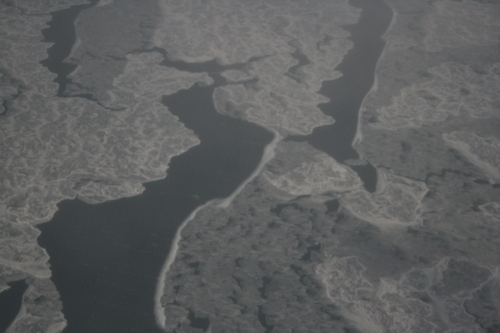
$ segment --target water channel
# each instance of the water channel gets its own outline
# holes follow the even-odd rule
[[[58,211],[50,222],[40,225],[39,244],[47,250],[53,275],[52,279],[61,295],[63,310],[69,326],[63,332],[160,332],[155,323],[153,307],[154,294],[158,275],[171,246],[171,242],[180,223],[197,207],[215,198],[227,197],[249,176],[260,161],[264,147],[272,140],[272,134],[257,125],[219,115],[213,107],[212,94],[216,85],[205,87],[197,85],[164,98],[162,103],[199,137],[201,144],[172,159],[165,179],[145,184],[146,191],[140,195],[95,205],[87,204],[79,200],[67,200],[60,203]],[[321,93],[333,101],[322,106],[323,111],[336,119],[335,125],[318,128],[312,135],[292,140],[304,140],[341,161],[359,157],[350,145],[356,131],[359,107],[373,83],[376,64],[384,45],[380,38],[391,20],[390,8],[383,1],[351,0],[352,4],[363,9],[359,24],[346,27],[351,33],[354,47],[338,68],[344,75],[341,79],[324,83]],[[377,181],[373,169],[359,171],[368,189]],[[211,66],[204,67],[198,63],[196,70],[214,71]]]

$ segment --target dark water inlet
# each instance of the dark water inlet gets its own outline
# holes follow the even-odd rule
[[[213,87],[195,87],[164,98],[164,104],[200,137],[201,144],[172,159],[166,179],[145,184],[146,190],[142,195],[94,205],[87,204],[77,200],[69,200],[61,203],[58,210],[51,222],[38,226],[42,232],[39,242],[49,253],[54,282],[61,295],[64,313],[69,323],[64,332],[158,332],[154,319],[153,302],[157,278],[171,246],[171,242],[180,223],[198,206],[210,200],[229,196],[253,171],[260,161],[264,147],[272,140],[272,134],[253,124],[219,115],[214,108],[212,102]]]
[[[53,275],[52,279],[61,295],[64,314],[69,324],[63,332],[159,332],[154,319],[154,294],[159,273],[169,252],[172,240],[179,225],[195,208],[212,199],[230,195],[244,179],[248,177],[260,161],[263,149],[272,138],[270,133],[256,125],[221,116],[215,111],[212,101],[213,87],[202,87],[196,86],[168,97],[164,101],[172,113],[176,114],[185,125],[193,130],[203,143],[185,153],[171,160],[167,179],[145,184],[146,190],[142,195],[96,205],[90,205],[78,200],[68,200],[59,204],[59,209],[52,221],[39,226],[42,233],[38,240],[40,245],[47,250]],[[74,69],[63,63],[76,39],[66,34],[58,36],[58,30],[66,28],[74,33],[73,22],[77,15],[77,9],[82,10],[88,7],[75,6],[67,10],[54,13],[53,18],[58,22],[49,25],[55,28],[45,30],[46,40],[57,41],[44,64],[50,64],[49,70],[58,73],[59,95],[62,95],[69,80],[65,77]],[[213,66],[196,64],[192,68],[182,63],[183,69],[213,71]],[[167,64],[174,67],[176,63]]]
[[[358,159],[359,155],[351,145],[357,131],[359,112],[363,100],[370,90],[374,83],[376,66],[386,44],[381,37],[389,27],[392,17],[392,9],[381,0],[350,0],[351,5],[362,9],[360,19],[356,24],[345,26],[344,29],[350,32],[353,46],[341,63],[335,69],[341,72],[343,76],[335,80],[324,82],[320,91],[321,94],[329,98],[330,102],[320,105],[320,109],[326,114],[332,116],[335,120],[335,124],[315,128],[312,134],[305,136],[295,136],[288,139],[295,141],[306,141],[316,148],[326,153],[341,163],[349,159]],[[375,167],[368,165],[352,167],[358,174],[364,183],[366,189],[371,192],[375,191],[377,179]]]
[[[221,116],[214,109],[212,99],[213,87],[195,86],[163,99],[163,104],[200,138],[201,144],[172,159],[166,179],[145,184],[146,190],[142,195],[94,205],[86,204],[78,200],[68,200],[59,204],[59,210],[51,221],[40,226],[39,244],[48,251],[53,275],[52,279],[61,295],[64,314],[69,323],[64,333],[93,332],[160,332],[155,323],[153,305],[155,288],[158,275],[171,246],[171,242],[180,223],[198,206],[212,199],[227,197],[250,175],[259,162],[264,148],[272,140],[272,135],[257,125]],[[349,27],[355,47],[337,69],[343,72],[345,77],[352,73],[353,77],[347,82],[349,90],[336,80],[325,84],[321,92],[332,99],[334,104],[323,105],[324,112],[334,116],[338,124],[326,131],[320,129],[303,139],[340,161],[358,157],[351,145],[357,126],[357,113],[362,100],[372,85],[375,65],[383,46],[377,52],[377,47],[360,48],[370,53],[354,52],[359,43],[369,42],[358,35],[375,23],[365,17],[375,16],[385,5],[382,1],[364,0],[353,0],[352,3],[372,13],[363,14],[358,25],[366,25],[363,29],[354,25]],[[370,62],[373,67],[353,68],[361,66],[363,62]],[[74,43],[69,39],[63,39],[63,43]],[[378,39],[385,30],[379,29]],[[348,60],[352,56],[359,62]],[[335,135],[337,130],[344,134]],[[362,92],[350,91],[355,88]],[[60,71],[62,77],[68,75]],[[50,61],[54,60],[49,52]],[[364,84],[355,81],[364,80]]]
[[[80,12],[96,5],[99,0],[89,0],[90,4],[84,5],[77,5],[51,13],[52,20],[48,24],[48,28],[41,30],[44,37],[43,42],[50,42],[54,43],[47,51],[49,57],[39,62],[51,72],[58,75],[54,80],[59,86],[57,96],[63,97],[67,84],[71,82],[68,76],[71,72],[75,70],[77,66],[73,64],[63,62],[69,55],[73,46],[76,41],[76,35],[74,23]]]
[[[8,283],[10,288],[0,293],[0,332],[5,332],[11,324],[17,315],[21,307],[22,301],[22,297],[28,286],[24,280]]]

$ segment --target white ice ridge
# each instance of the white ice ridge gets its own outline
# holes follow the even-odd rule
[[[155,54],[130,57],[130,62],[122,76],[118,77],[112,91],[109,105],[118,106],[127,105],[121,112],[112,112],[86,99],[53,97],[57,87],[44,82],[51,82],[54,77],[43,68],[31,66],[35,73],[20,73],[16,78],[32,89],[22,92],[24,98],[15,99],[9,105],[9,112],[0,125],[0,138],[3,143],[2,156],[2,173],[4,180],[1,185],[0,206],[6,215],[0,216],[8,221],[22,221],[30,223],[40,223],[50,219],[56,208],[56,203],[64,199],[77,197],[88,202],[93,203],[139,194],[143,191],[142,183],[164,178],[171,157],[182,153],[199,142],[192,132],[188,129],[160,103],[162,90],[171,93],[201,81],[209,83],[206,74],[183,74],[176,70],[162,71],[157,68]],[[169,77],[163,80],[157,78],[160,73]]]
[[[252,174],[240,184],[236,190],[228,197],[222,200],[218,199],[215,199],[195,209],[182,223],[178,229],[174,238],[172,244],[169,254],[161,270],[156,287],[155,298],[155,316],[157,325],[162,329],[166,329],[165,326],[166,318],[164,313],[164,309],[161,303],[161,299],[164,292],[166,276],[171,266],[175,260],[179,246],[182,231],[190,221],[194,219],[199,210],[203,209],[208,206],[215,206],[221,208],[227,208],[235,197],[243,190],[245,186],[257,176],[265,165],[273,158],[276,145],[281,139],[280,135],[276,132],[274,132],[274,138],[265,148],[260,162]]]
[[[444,121],[450,115],[458,116],[462,111],[473,117],[478,118],[499,117],[500,96],[498,92],[500,88],[500,62],[485,68],[483,72],[479,72],[471,67],[462,64],[450,62],[430,69],[431,79],[402,89],[398,95],[392,98],[391,104],[378,110],[380,123],[375,123],[373,126],[391,129],[410,127],[419,127],[426,123]]]
[[[443,134],[443,137],[448,144],[449,145],[461,153],[472,163],[484,172],[492,183],[499,182],[500,180],[500,140],[494,137],[481,137],[474,133],[462,131],[457,131],[447,134]]]
[[[363,189],[356,190],[347,194],[342,197],[341,202],[343,207],[350,211],[353,215],[379,227],[406,226],[413,224],[419,224],[423,221],[421,217],[422,211],[421,203],[428,190],[425,183],[396,175],[389,171],[382,169],[378,169],[378,176],[377,191],[372,194]]]
[[[256,168],[250,176],[241,183],[238,187],[229,197],[226,198],[216,206],[222,208],[227,208],[231,203],[236,196],[243,190],[245,186],[257,176],[258,176],[262,169],[270,160],[274,158],[275,154],[275,149],[278,142],[282,139],[278,132],[274,131],[274,138],[265,148],[260,162]]]
[[[276,174],[269,170],[263,173],[263,177],[271,184],[275,187],[293,196],[308,195],[316,195],[331,191],[336,192],[344,192],[356,190],[362,187],[362,183],[356,173],[349,168],[338,163],[333,158],[323,153],[315,155],[311,160],[304,162],[299,166],[282,174]]]
[[[362,119],[361,113],[364,111],[364,106],[365,102],[370,95],[375,94],[378,89],[378,79],[377,75],[380,62],[384,57],[386,53],[389,48],[390,43],[388,41],[388,35],[393,28],[395,24],[397,17],[397,13],[392,6],[391,6],[386,1],[386,5],[391,9],[392,13],[392,18],[390,23],[386,31],[382,37],[385,41],[385,45],[380,56],[377,61],[375,68],[374,82],[372,86],[368,92],[364,97],[361,104],[358,117],[357,129],[354,137],[352,143],[353,148],[363,140],[361,121]]]
[[[164,293],[165,284],[166,280],[166,276],[171,266],[175,260],[179,246],[179,243],[181,239],[181,233],[188,223],[195,218],[198,211],[212,204],[215,200],[214,200],[196,208],[182,223],[177,230],[174,238],[172,242],[171,248],[168,256],[160,272],[157,283],[156,287],[154,303],[155,305],[154,309],[156,324],[165,331],[166,329],[165,325],[166,319],[164,309],[161,302],[161,299]]]
[[[67,322],[62,313],[56,310],[58,307],[50,304],[51,299],[59,300],[60,297],[55,287],[50,279],[37,279],[30,282],[29,286],[22,296],[23,300],[21,307],[16,317],[5,332],[10,333],[40,332],[47,333],[61,333],[66,326]],[[47,311],[51,306],[54,307],[54,311]],[[43,302],[39,301],[43,298]],[[36,303],[42,303],[39,305]]]
[[[326,295],[333,303],[341,308],[341,313],[363,332],[370,333],[397,332],[426,332],[430,333],[447,332],[462,332],[481,333],[482,329],[472,316],[465,311],[464,304],[469,299],[489,281],[497,276],[493,269],[470,261],[446,258],[430,267],[413,268],[396,279],[382,277],[369,281],[364,275],[365,268],[359,257],[332,257],[317,266],[316,272],[326,287]]]

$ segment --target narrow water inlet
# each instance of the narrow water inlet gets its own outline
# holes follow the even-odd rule
[[[317,149],[322,151],[341,163],[351,159],[355,160],[359,158],[358,152],[353,148],[352,144],[358,130],[358,119],[361,106],[366,96],[374,85],[376,66],[385,46],[382,36],[388,28],[392,19],[392,10],[384,1],[350,0],[350,5],[362,9],[359,21],[355,24],[343,27],[352,35],[348,38],[353,42],[353,46],[343,60],[335,69],[343,74],[339,79],[324,82],[319,93],[327,97],[331,100],[319,106],[324,113],[335,119],[335,123],[330,125],[315,128],[312,134],[305,136],[291,136],[287,140],[302,142],[306,141]],[[369,164],[350,167],[356,172],[363,182],[366,189],[370,192],[374,192],[376,188],[377,176],[375,168]]]
[[[51,13],[52,19],[48,24],[48,28],[41,30],[44,37],[43,42],[54,43],[47,51],[49,57],[39,62],[51,72],[58,75],[54,80],[59,86],[57,96],[63,97],[67,86],[71,81],[68,76],[77,66],[73,64],[66,63],[65,60],[69,55],[76,41],[76,35],[74,23],[80,12],[96,5],[100,0],[89,0],[90,3],[85,5],[77,5]]]
[[[110,332],[157,331],[154,315],[154,296],[158,276],[170,249],[172,240],[179,226],[195,208],[213,199],[226,197],[235,191],[242,182],[250,176],[259,163],[265,147],[273,138],[272,134],[259,126],[243,121],[219,115],[213,107],[212,98],[214,86],[208,87],[195,86],[164,98],[164,103],[188,127],[194,130],[202,143],[182,155],[172,158],[166,179],[145,184],[146,191],[138,196],[92,205],[76,200],[68,200],[61,203],[58,211],[50,222],[40,225],[41,235],[38,243],[47,250],[53,275],[52,279],[61,295],[64,314],[69,323],[64,332]]]

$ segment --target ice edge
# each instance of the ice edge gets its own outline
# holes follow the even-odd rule
[[[238,194],[243,190],[245,186],[257,176],[265,165],[275,156],[275,149],[277,144],[281,139],[281,137],[277,131],[273,130],[274,138],[265,148],[260,162],[251,175],[241,183],[235,191],[228,197],[222,200],[216,199],[210,201],[205,204],[198,207],[185,219],[177,230],[168,256],[160,272],[157,282],[155,294],[154,304],[155,320],[158,327],[166,331],[166,325],[165,327],[166,318],[163,307],[161,303],[161,299],[163,294],[166,280],[166,275],[175,260],[179,247],[179,243],[181,239],[181,233],[188,223],[195,218],[198,211],[208,206],[215,204],[215,207],[222,208],[227,208]]]

